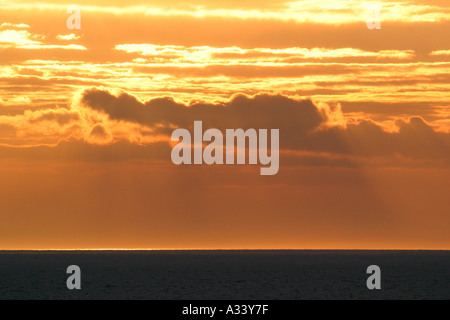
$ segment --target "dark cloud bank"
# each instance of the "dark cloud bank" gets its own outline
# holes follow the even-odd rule
[[[282,150],[323,152],[335,154],[369,157],[391,157],[429,161],[448,165],[450,157],[450,135],[436,131],[419,116],[397,121],[398,132],[387,132],[379,125],[369,119],[344,126],[327,126],[327,122],[331,114],[308,100],[297,101],[281,95],[257,95],[253,97],[242,95],[235,95],[227,103],[219,104],[193,103],[189,105],[178,103],[168,97],[152,99],[143,103],[135,97],[123,92],[117,96],[105,90],[94,88],[85,91],[80,102],[85,107],[105,113],[113,120],[122,120],[157,128],[160,134],[170,135],[174,127],[192,129],[194,120],[202,120],[204,129],[215,128],[221,130],[237,128],[280,129],[280,146]]]
[[[193,129],[194,120],[203,120],[203,129],[216,128],[223,132],[227,129],[280,129],[280,167],[292,165],[353,167],[363,165],[418,166],[448,168],[450,164],[450,134],[437,131],[419,116],[397,121],[398,132],[387,132],[378,124],[368,118],[357,123],[349,123],[344,126],[329,126],[332,116],[342,115],[340,110],[327,110],[308,100],[296,100],[280,95],[268,95],[262,94],[251,97],[238,94],[223,104],[211,104],[196,102],[189,104],[178,103],[169,97],[156,98],[143,102],[134,96],[124,92],[115,95],[106,89],[90,88],[83,92],[77,106],[81,106],[87,113],[94,111],[106,114],[111,120],[130,122],[142,126],[142,132],[166,136],[169,138],[175,128]],[[120,138],[112,139],[113,143],[102,145],[89,144],[89,139],[85,141],[69,138],[61,140],[56,147],[41,146],[22,148],[0,147],[0,157],[5,158],[56,160],[67,159],[93,161],[120,161],[130,159],[136,159],[170,161],[170,145],[165,142],[142,144],[132,143]],[[79,120],[79,109],[71,109],[60,117],[53,113],[46,113],[41,116],[49,121],[53,120],[61,124]],[[89,135],[98,139],[107,139],[111,133],[99,122],[93,125]]]

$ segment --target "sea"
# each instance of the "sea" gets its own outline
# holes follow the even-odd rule
[[[450,300],[450,251],[369,251],[279,250],[203,250],[134,251],[0,251],[0,300],[20,300],[24,299],[49,300],[89,300],[122,299],[155,300],[312,300],[409,299]],[[69,290],[66,281],[72,275],[66,272],[71,264],[80,267],[80,289]],[[380,268],[380,289],[368,289],[367,280],[371,275],[367,273],[367,268],[373,264]]]

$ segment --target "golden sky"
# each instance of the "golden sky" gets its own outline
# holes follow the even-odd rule
[[[343,1],[319,0],[291,1],[269,0],[236,0],[150,1],[82,0],[72,3],[81,9],[81,29],[67,29],[67,1],[0,1],[0,249],[147,248],[342,248],[409,248],[450,249],[450,36],[450,4],[447,0]],[[175,166],[170,159],[170,135],[175,128],[192,128],[193,120],[201,120],[208,128],[280,129],[280,170],[276,176],[259,176],[259,165]],[[381,30],[369,30],[366,24],[372,5],[381,8]]]

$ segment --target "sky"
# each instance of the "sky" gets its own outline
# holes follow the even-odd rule
[[[80,29],[67,28],[69,2],[56,0],[0,1],[0,249],[96,249],[105,248],[176,249],[450,249],[450,72],[450,3],[445,0],[400,0],[394,1],[320,0],[290,1],[276,0],[233,0],[151,1],[81,0],[71,3],[80,9]],[[203,121],[204,129],[280,129],[280,168],[276,175],[260,176],[259,165],[176,165],[171,161],[172,131],[180,127],[192,130],[195,119]],[[381,29],[368,29],[367,20],[371,19],[374,6],[379,8]]]

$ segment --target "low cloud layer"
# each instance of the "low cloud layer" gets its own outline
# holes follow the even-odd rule
[[[155,133],[169,136],[174,128],[192,128],[194,120],[202,120],[205,128],[217,128],[223,131],[228,128],[280,129],[280,148],[285,151],[310,151],[373,157],[397,157],[413,160],[427,160],[448,163],[450,156],[450,134],[438,132],[420,117],[413,117],[397,120],[390,129],[369,119],[353,123],[346,122],[339,105],[315,104],[309,100],[296,100],[280,95],[273,96],[262,94],[251,97],[243,95],[235,95],[228,102],[220,104],[210,104],[194,102],[188,105],[169,98],[157,98],[143,102],[133,95],[123,92],[116,95],[106,90],[92,88],[83,93],[80,104],[85,108],[106,114],[110,120],[132,122],[152,129]]]
[[[143,159],[147,161],[170,161],[170,137],[174,129],[185,128],[192,131],[195,119],[203,121],[203,129],[216,128],[223,132],[227,129],[280,129],[280,165],[323,166],[351,167],[365,165],[410,167],[411,166],[444,167],[450,163],[450,134],[439,130],[419,116],[402,118],[389,122],[376,122],[367,116],[357,121],[345,117],[339,104],[320,103],[309,100],[297,100],[285,96],[260,94],[253,96],[235,94],[227,102],[214,104],[195,101],[188,103],[178,101],[170,97],[161,97],[143,101],[130,93],[93,87],[85,90],[74,98],[70,107],[39,110],[27,110],[21,115],[0,115],[0,133],[1,155],[6,158],[25,158],[29,156],[45,159],[60,159],[65,156],[86,161],[105,159],[109,161],[129,159]],[[72,147],[77,153],[68,152]]]

